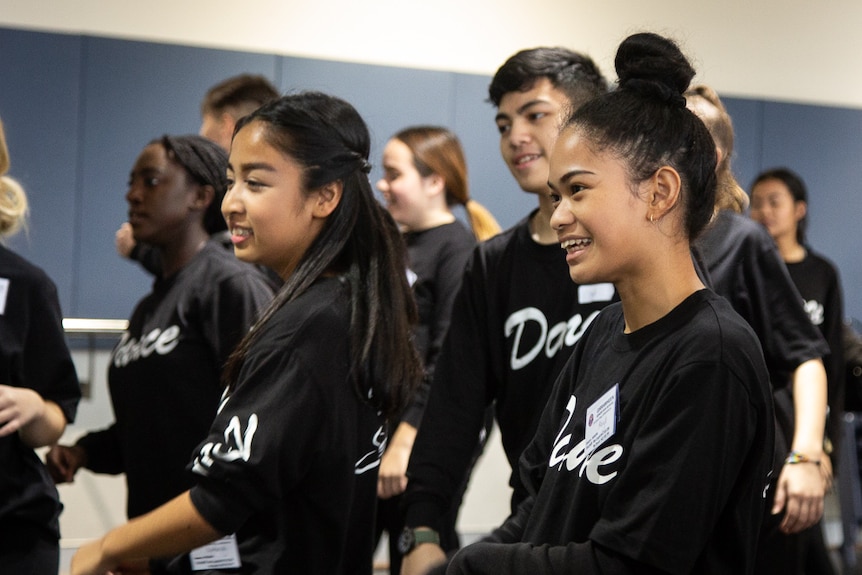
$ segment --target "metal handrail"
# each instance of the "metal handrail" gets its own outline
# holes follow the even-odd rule
[[[122,334],[128,328],[128,320],[122,319],[101,319],[79,318],[64,318],[62,322],[65,333],[98,335],[101,334]]]

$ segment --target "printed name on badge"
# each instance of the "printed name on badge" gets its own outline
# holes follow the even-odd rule
[[[191,567],[193,571],[202,571],[212,569],[224,569],[237,568],[241,567],[237,543],[235,533],[215,541],[207,545],[194,549],[190,554]]]
[[[603,443],[615,433],[619,414],[619,385],[615,384],[612,388],[591,405],[586,411],[585,434],[585,453],[588,457]]]

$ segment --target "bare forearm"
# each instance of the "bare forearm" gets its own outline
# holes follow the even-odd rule
[[[200,514],[192,503],[188,491],[153,511],[116,528],[105,535],[101,541],[101,551],[113,564],[139,558],[152,558],[173,556],[186,552],[220,538],[222,534],[216,531]]]
[[[62,435],[66,426],[66,419],[60,407],[55,403],[51,401],[45,400],[43,410],[40,416],[19,429],[19,435],[23,443],[32,448],[37,448],[56,443]]]
[[[794,412],[795,423],[793,440],[791,449],[810,457],[819,459],[822,453],[827,404],[827,382],[825,370],[821,359],[815,359],[800,364],[795,371],[793,378]]]

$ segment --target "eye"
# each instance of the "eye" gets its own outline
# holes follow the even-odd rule
[[[226,180],[226,188],[227,190],[231,190],[235,184],[235,180],[232,178],[228,177]]]
[[[580,192],[586,189],[586,187],[582,185],[578,184],[570,184],[569,186],[569,190],[572,196],[576,195]]]
[[[501,124],[497,124],[498,131],[500,135],[504,135],[510,131],[511,127],[509,124]]]
[[[528,113],[528,118],[531,122],[535,122],[542,119],[543,118],[548,114],[544,112],[534,112],[529,114]]]
[[[549,193],[549,197],[551,201],[555,208],[561,201],[561,196],[557,193],[553,191]]]
[[[159,178],[152,176],[150,177],[146,177],[143,181],[144,185],[150,188],[152,188],[158,186],[160,182]]]

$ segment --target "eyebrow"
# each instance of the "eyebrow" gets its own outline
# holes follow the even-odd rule
[[[239,165],[240,172],[247,172],[255,170],[261,170],[273,172],[276,171],[274,167],[268,163],[262,162],[250,162]],[[236,171],[231,163],[229,161],[228,166],[229,170]]]
[[[543,99],[535,99],[525,103],[515,110],[515,115],[521,115],[525,112],[530,108],[537,105],[542,104],[552,104],[548,101]],[[502,119],[508,119],[510,116],[507,114],[502,113],[498,113],[495,117],[495,121],[498,121]]]

